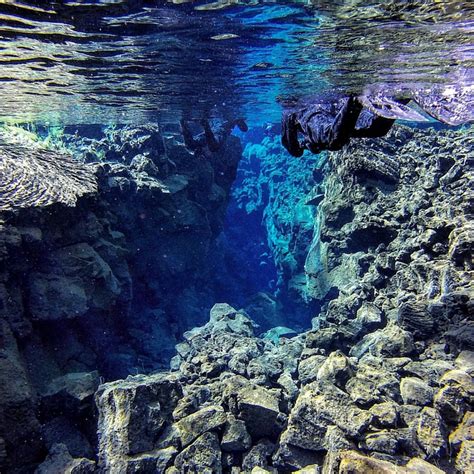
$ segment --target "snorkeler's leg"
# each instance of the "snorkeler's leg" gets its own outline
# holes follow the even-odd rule
[[[239,118],[234,121],[234,126],[237,126],[240,130],[242,132],[247,132],[248,130],[248,126],[244,119],[243,118]]]
[[[199,144],[195,141],[190,129],[189,128],[186,121],[183,119],[181,119],[180,122],[181,129],[185,145],[185,146],[191,150],[196,150]]]
[[[299,157],[303,156],[304,148],[300,144],[298,140],[298,125],[295,112],[284,111],[282,117],[282,125],[281,140],[282,144],[288,151],[292,156]]]
[[[362,105],[355,96],[349,96],[335,117],[331,128],[330,128],[328,140],[328,149],[334,151],[340,149],[349,142],[350,138],[353,134],[358,118],[362,110]]]
[[[208,120],[202,120],[201,123],[204,129],[205,136],[207,145],[210,151],[213,152],[218,152],[221,147],[222,143],[221,143],[217,140],[216,139],[214,134],[211,128]]]

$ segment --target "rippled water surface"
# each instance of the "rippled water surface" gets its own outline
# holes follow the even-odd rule
[[[39,120],[54,123],[138,122],[174,118],[184,113],[198,118],[208,114],[244,112],[252,121],[279,120],[281,102],[322,90],[337,89],[359,91],[372,84],[383,83],[426,87],[433,83],[473,85],[473,55],[474,1],[400,1],[372,2],[352,0],[346,1],[269,2],[247,1],[196,2],[183,0],[168,2],[139,0],[53,1],[21,1],[0,0],[0,116],[15,121]]]

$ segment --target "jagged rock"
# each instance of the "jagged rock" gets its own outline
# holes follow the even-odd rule
[[[75,474],[93,474],[96,470],[95,462],[85,458],[79,458],[75,459],[72,457],[64,444],[56,444],[50,449],[50,453],[43,463],[35,470],[35,474],[49,474],[57,472]]]
[[[99,384],[99,380],[98,371],[87,373],[70,373],[64,376],[54,379],[49,385],[41,400],[43,411],[52,414],[61,414],[65,412],[71,412],[77,414],[84,410],[89,409],[92,403],[93,396]]]
[[[474,441],[474,412],[467,412],[464,416],[463,420],[457,427],[449,436],[449,442],[452,449],[458,451],[464,441]]]
[[[321,456],[313,451],[307,450],[291,445],[285,441],[283,436],[278,446],[278,448],[272,459],[273,465],[283,470],[292,469],[290,470],[300,469],[304,467],[317,462],[320,460]]]
[[[131,377],[125,381],[113,382],[100,386],[95,396],[99,414],[98,426],[99,448],[99,466],[104,469],[113,470],[125,469],[130,456],[152,450],[154,445],[167,422],[171,421],[171,414],[179,399],[182,395],[182,390],[176,377],[168,375],[157,374],[146,378],[140,377]]]
[[[185,447],[191,443],[202,434],[220,427],[226,423],[227,417],[221,406],[208,406],[192,414],[180,419],[175,425],[179,432],[182,444]]]
[[[399,446],[399,440],[395,431],[383,430],[375,432],[366,434],[359,443],[359,447],[365,451],[374,452],[384,453],[393,455],[397,453]]]
[[[370,411],[374,417],[373,420],[374,424],[379,427],[392,428],[396,426],[399,418],[399,407],[395,403],[391,402],[381,402],[383,403],[374,404],[370,409]]]
[[[226,304],[215,304],[211,310],[210,317],[210,321],[209,325],[212,326],[212,332],[215,333],[219,331],[223,331],[230,332],[247,336],[253,336],[253,326],[251,320],[243,314],[238,312],[233,308]]]
[[[345,388],[351,399],[357,404],[367,406],[371,404],[376,403],[381,401],[381,393],[377,386],[376,381],[372,380],[369,378],[362,375],[357,375],[348,382]]]
[[[267,438],[276,438],[280,433],[285,425],[286,417],[280,410],[280,406],[279,393],[266,388],[253,385],[254,386],[244,387],[237,392],[233,401],[229,402],[234,408],[236,415],[245,422],[246,427],[253,439]]]
[[[456,423],[460,421],[468,408],[467,398],[461,387],[457,386],[447,386],[440,389],[436,394],[434,400],[434,406],[445,420],[452,423]]]
[[[340,453],[335,453],[332,457],[327,456],[324,464],[322,473],[325,474],[336,472],[340,474],[437,474],[443,474],[443,471],[435,466],[419,458],[413,458],[404,466],[398,466],[390,462],[365,456],[355,451],[347,451]]]
[[[415,337],[425,338],[433,333],[435,326],[435,321],[433,317],[429,312],[426,304],[419,301],[403,302],[398,310],[398,321],[401,327],[412,333]]]
[[[413,336],[410,333],[393,324],[389,324],[386,328],[379,330],[367,335],[357,344],[350,350],[350,355],[359,358],[363,356],[367,352],[376,356],[381,356],[396,357],[410,355],[414,350]]]
[[[218,437],[216,433],[207,432],[202,435],[192,444],[186,448],[176,457],[174,465],[180,473],[195,472],[206,474],[219,474],[222,472],[221,461],[221,454]]]
[[[354,443],[348,440],[345,434],[341,429],[334,425],[330,425],[327,429],[324,439],[323,443],[327,451],[331,452],[340,450],[351,449],[355,448]]]
[[[412,361],[405,365],[403,371],[411,375],[414,375],[428,382],[440,379],[444,373],[448,372],[454,368],[452,362],[436,359],[426,359],[428,360],[416,361]]]
[[[366,302],[364,302],[361,307],[357,310],[356,317],[353,324],[357,327],[355,334],[356,336],[360,336],[372,331],[380,327],[383,323],[383,317],[382,313],[378,307],[373,304]]]
[[[290,401],[294,401],[299,393],[299,389],[291,375],[287,372],[283,372],[281,376],[278,378],[277,383],[283,389]]]
[[[223,451],[238,452],[248,450],[252,444],[251,438],[246,428],[244,421],[236,419],[233,417],[228,417],[228,419],[223,434],[221,442],[221,447]]]
[[[275,445],[269,440],[264,439],[256,443],[244,456],[242,463],[242,470],[245,472],[249,472],[256,468],[261,468],[266,469],[269,465],[270,459],[275,448]]]
[[[300,361],[298,367],[298,377],[300,382],[304,385],[314,381],[317,379],[317,375],[320,368],[323,364],[327,357],[320,355],[315,355]]]
[[[340,351],[336,351],[331,353],[318,370],[317,375],[317,380],[330,382],[342,389],[343,389],[346,383],[354,373],[349,359]]]
[[[436,409],[428,407],[422,408],[422,410],[417,420],[416,431],[416,439],[428,457],[429,458],[439,458],[446,454],[447,446],[447,436],[445,424]]]
[[[455,467],[461,472],[465,473],[469,473],[472,469],[474,462],[474,441],[466,441],[461,444],[460,449],[456,457],[455,462]]]
[[[434,390],[421,380],[413,377],[406,377],[401,380],[400,384],[400,388],[401,396],[405,404],[409,404],[423,406],[429,405],[433,402]]]
[[[352,404],[350,399],[346,393],[334,386],[328,385],[321,385],[317,382],[313,382],[302,389],[288,420],[288,426],[284,434],[286,442],[303,449],[318,451],[325,449],[325,437],[328,426],[336,425],[348,436],[355,437],[361,434],[368,426],[372,419],[372,415],[368,412],[362,410]]]
[[[474,352],[466,350],[460,353],[456,359],[455,363],[458,368],[468,373],[472,376],[474,376]]]

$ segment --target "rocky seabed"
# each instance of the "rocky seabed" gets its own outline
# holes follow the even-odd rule
[[[474,144],[472,129],[442,130],[416,130],[398,126],[384,139],[364,140],[328,156],[322,188],[324,196],[318,204],[314,222],[314,235],[305,262],[306,294],[323,305],[310,330],[293,337],[282,336],[273,341],[257,337],[252,316],[223,302],[213,306],[208,323],[185,332],[175,351],[170,370],[103,383],[98,372],[70,369],[54,378],[38,396],[24,363],[27,351],[19,329],[28,326],[29,311],[13,325],[11,315],[3,336],[10,359],[0,359],[0,372],[7,384],[2,384],[2,417],[13,426],[12,417],[23,416],[44,440],[50,432],[46,458],[35,470],[39,473],[227,473],[473,473],[474,460],[474,327],[472,305],[472,152]],[[84,306],[100,308],[104,295],[89,292]],[[5,435],[0,457],[7,466],[12,433]],[[113,296],[113,280],[103,269],[96,268]],[[33,241],[39,237],[34,230],[21,230],[21,238]],[[12,293],[11,275],[4,274],[2,282]],[[31,447],[15,447],[17,459]],[[97,446],[90,439],[97,427]],[[45,291],[38,283],[29,291]],[[37,320],[47,314],[36,308]]]

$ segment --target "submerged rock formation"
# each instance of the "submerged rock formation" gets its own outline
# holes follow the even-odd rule
[[[71,155],[50,150],[34,141],[27,133],[13,135],[0,130],[0,212],[22,208],[43,207],[56,203],[62,203],[69,206],[74,206],[80,196],[97,192],[97,185],[93,166],[78,162]]]
[[[412,360],[403,349],[394,354],[376,353],[361,357],[349,356],[338,350],[322,355],[323,349],[315,349],[308,333],[276,344],[254,337],[251,321],[246,315],[225,304],[218,304],[212,309],[209,323],[185,334],[185,342],[179,344],[171,373],[133,377],[101,386],[95,396],[99,414],[99,468],[106,472],[210,472],[301,472],[345,473],[388,472],[454,472],[455,467],[462,473],[473,455],[469,431],[473,398],[474,352],[464,351],[445,360],[433,358]]]
[[[127,126],[103,134],[97,126],[93,131],[96,137],[89,139],[65,134],[61,140],[79,157],[94,164],[62,160],[62,155],[39,146],[21,162],[22,156],[15,157],[22,172],[29,168],[33,159],[48,162],[48,172],[40,180],[52,193],[54,203],[43,201],[41,207],[30,207],[1,213],[0,220],[0,419],[3,429],[0,435],[0,471],[29,472],[50,453],[42,472],[51,472],[75,458],[92,458],[95,450],[96,426],[92,397],[100,381],[122,378],[131,373],[150,372],[167,366],[182,331],[201,323],[214,298],[207,282],[211,280],[213,242],[221,230],[230,190],[241,154],[240,141],[230,136],[225,148],[208,158],[189,153],[179,139],[178,133],[165,132],[158,126],[151,125],[135,129]],[[58,178],[58,173],[85,186],[90,182],[78,173],[70,173],[72,169],[95,170],[96,191],[77,197],[77,203],[60,197],[77,190]],[[24,201],[24,193],[32,189],[18,184],[17,195]]]
[[[447,131],[415,130],[397,127],[387,139],[366,142],[330,156],[329,168],[324,182],[325,196],[319,207],[314,241],[306,263],[310,295],[323,301],[332,294],[310,331],[289,339],[282,337],[274,342],[254,337],[252,322],[245,313],[223,304],[214,306],[209,323],[186,333],[168,373],[133,377],[101,386],[95,396],[99,412],[99,468],[121,472],[295,472],[351,473],[384,472],[469,472],[472,466],[473,444],[471,431],[474,396],[474,364],[471,296],[472,274],[469,193],[473,183],[469,159],[472,152],[472,136],[468,130]]]
[[[225,152],[205,160],[186,151],[175,134],[153,127],[109,130],[106,137],[81,140],[65,137],[85,161],[97,162],[98,193],[81,197],[74,209],[60,204],[2,214],[0,256],[0,469],[7,472],[220,473],[227,472],[430,473],[470,472],[474,447],[472,438],[474,383],[472,304],[472,130],[415,130],[396,126],[387,138],[361,142],[328,156],[324,180],[301,198],[294,189],[297,183],[281,185],[274,171],[262,173],[268,188],[275,194],[280,190],[293,207],[305,209],[304,220],[286,228],[286,218],[274,221],[276,254],[282,269],[298,248],[289,276],[298,277],[298,291],[323,307],[314,315],[312,330],[297,335],[287,327],[274,328],[257,338],[252,314],[225,304],[214,305],[209,322],[202,321],[202,310],[213,295],[205,289],[214,266],[207,260],[220,229],[241,151],[237,139],[230,137]],[[264,296],[252,303],[264,320],[265,312],[280,314]],[[174,354],[169,371],[159,372],[169,355]],[[154,372],[103,383],[135,372]],[[301,273],[302,249],[310,247]],[[246,189],[258,189],[258,183],[249,181]],[[183,341],[176,345],[176,337],[184,329]],[[289,234],[278,248],[278,235]]]

